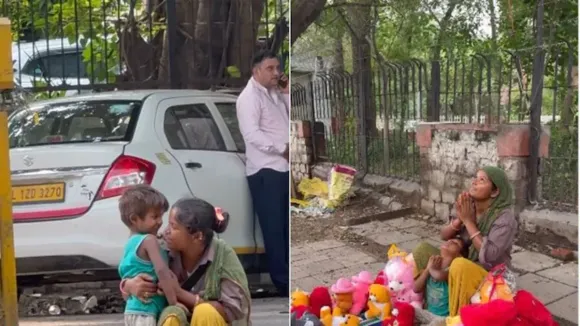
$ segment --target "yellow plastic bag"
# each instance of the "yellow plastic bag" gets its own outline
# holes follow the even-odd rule
[[[352,186],[356,172],[354,168],[348,166],[342,165],[335,165],[331,170],[329,179],[328,192],[328,200],[333,203],[337,204],[341,202]]]
[[[310,179],[306,178],[301,180],[298,186],[298,191],[303,194],[304,198],[308,198],[317,197],[326,198],[328,194],[328,186],[325,182],[318,178],[314,178]]]

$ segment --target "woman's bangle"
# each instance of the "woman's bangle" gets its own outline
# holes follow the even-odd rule
[[[472,240],[476,237],[482,233],[479,231],[477,232],[470,237],[470,240]]]
[[[126,296],[126,295],[130,294],[124,290],[124,289],[127,279],[122,279],[119,285],[119,287],[121,294]]]
[[[196,294],[196,295],[195,299],[194,304],[193,306],[195,307],[199,304],[200,298],[199,294]]]

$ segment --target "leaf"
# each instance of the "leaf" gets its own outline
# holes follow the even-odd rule
[[[240,78],[241,77],[241,73],[239,69],[235,66],[229,66],[227,67],[226,68],[226,72],[227,72],[229,76],[236,78]]]

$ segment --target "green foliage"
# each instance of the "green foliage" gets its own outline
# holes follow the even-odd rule
[[[35,35],[50,39],[66,39],[71,44],[76,44],[83,49],[83,60],[90,79],[96,82],[113,82],[120,69],[118,39],[117,33],[119,24],[129,13],[129,6],[123,2],[115,0],[66,0],[51,2],[45,0],[11,1],[9,10],[12,21],[13,37],[20,40],[33,30]],[[137,26],[143,35],[151,34],[144,23]],[[137,0],[135,14],[142,14],[142,2]]]
[[[357,25],[367,20],[373,27],[368,38],[382,58],[391,63],[401,63],[413,58],[419,59],[427,64],[427,82],[423,78],[422,102],[418,104],[424,118],[430,95],[430,61],[440,50],[441,66],[441,90],[440,97],[442,114],[447,110],[451,113],[467,116],[468,110],[478,107],[481,112],[500,112],[501,117],[510,121],[528,121],[532,95],[533,64],[536,53],[536,1],[532,0],[401,0],[375,1],[368,17],[349,15],[353,4],[369,3],[367,0],[342,0],[343,6],[339,5],[339,0],[327,0],[329,7],[291,49],[296,56],[306,61],[317,56],[337,58],[335,44],[342,43],[345,69],[351,72],[352,54],[350,28],[337,12],[341,12]],[[546,166],[542,179],[544,197],[552,201],[577,203],[577,127],[578,113],[577,87],[568,85],[567,75],[569,62],[577,67],[578,55],[578,3],[572,0],[545,1],[544,26],[545,61],[542,115],[560,117],[551,127],[550,159],[546,160]],[[411,97],[405,98],[397,88],[397,98],[393,92],[395,88],[390,85],[387,96],[390,107],[390,125],[393,130],[389,139],[389,166],[385,166],[384,141],[378,138],[369,140],[367,146],[369,171],[400,176],[416,175],[418,167],[418,152],[412,140],[403,137],[405,120],[413,119]],[[356,129],[327,138],[330,160],[347,164],[356,164]],[[373,87],[377,118],[382,115],[385,87],[380,78],[374,78]],[[470,65],[475,54],[484,54],[490,63],[489,90],[487,72],[480,76],[476,61],[473,71]],[[381,61],[373,50],[372,57],[373,71],[379,74]],[[495,7],[495,39],[490,26],[491,5]],[[453,60],[466,60],[466,67],[453,67]],[[510,94],[509,103],[500,102],[502,91]],[[522,76],[518,75],[515,63],[516,59],[521,63]],[[449,81],[446,81],[446,65],[450,62]],[[444,17],[454,3],[453,10],[447,21]],[[478,81],[483,78],[481,97]],[[519,83],[523,78],[524,90],[520,90]],[[401,84],[411,84],[406,78]]]
[[[129,28],[138,30],[147,43],[160,31],[164,30],[166,26],[163,19],[157,22],[148,17],[143,7],[143,1],[138,0],[134,1],[134,11],[129,4],[133,1],[105,0],[61,0],[55,1],[45,0],[7,1],[7,11],[12,23],[14,41],[28,39],[32,33],[37,37],[52,39],[66,39],[72,44],[77,43],[83,50],[83,60],[90,79],[95,82],[114,82],[123,65],[120,60],[118,31],[122,28]],[[278,17],[283,14],[287,16],[289,4],[285,1],[277,0],[267,0],[268,10],[264,10],[263,22],[260,26],[259,35],[268,37],[273,30]],[[286,38],[283,45],[282,52],[287,54],[289,49],[288,38]]]

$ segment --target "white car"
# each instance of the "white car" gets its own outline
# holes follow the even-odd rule
[[[66,39],[52,39],[50,40],[42,39],[32,42],[14,42],[12,45],[12,56],[15,82],[23,88],[28,89],[49,84],[56,87],[66,85],[65,95],[68,96],[85,93],[89,93],[92,91],[85,89],[80,91],[77,86],[86,86],[91,84],[90,71],[87,71],[83,56],[83,49],[79,44],[71,43]],[[119,67],[105,67],[111,72],[118,74]],[[94,84],[102,83],[102,81],[94,80]]]
[[[129,233],[119,216],[118,207],[119,196],[126,187],[140,183],[147,183],[160,190],[172,204],[180,197],[194,195],[228,211],[231,217],[227,231],[219,236],[229,243],[246,263],[256,261],[255,252],[264,253],[261,233],[255,219],[245,172],[244,143],[237,123],[235,107],[236,96],[218,92],[186,90],[143,90],[93,94],[35,103],[29,108],[15,111],[9,118],[10,152],[10,165],[12,173],[13,211],[18,276],[116,269]]]

